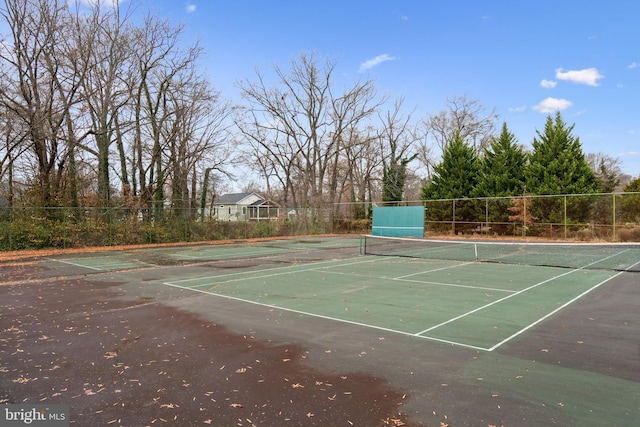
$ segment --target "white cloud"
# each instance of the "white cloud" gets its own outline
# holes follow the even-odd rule
[[[630,151],[626,152],[620,153],[621,156],[630,157],[640,156],[640,152],[638,151]]]
[[[640,67],[640,63],[634,61],[634,62],[631,63],[628,67],[628,69],[634,69]]]
[[[387,54],[381,54],[372,59],[370,59],[361,64],[359,70],[361,72],[372,68],[383,62],[387,61],[391,61],[396,59],[396,57],[393,57]]]
[[[580,70],[571,70],[564,72],[562,68],[556,69],[556,78],[559,80],[564,80],[579,84],[585,84],[591,86],[599,86],[598,80],[604,78],[595,67],[586,69]]]
[[[552,113],[556,111],[561,111],[566,109],[570,107],[573,103],[565,99],[560,99],[549,97],[540,102],[535,106],[531,108],[542,113]]]
[[[192,13],[196,11],[196,5],[189,3],[186,6],[186,10],[188,13]]]
[[[543,79],[540,84],[541,87],[546,88],[555,88],[557,84],[557,82],[555,81]]]
[[[520,113],[518,112],[523,112],[526,110],[526,106],[524,104],[523,106],[513,107],[509,107],[508,110],[510,112],[515,112]]]

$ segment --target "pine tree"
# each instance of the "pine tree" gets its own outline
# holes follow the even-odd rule
[[[577,194],[595,193],[598,188],[598,183],[585,157],[578,137],[572,135],[573,126],[567,126],[562,119],[560,112],[555,115],[555,120],[548,116],[543,133],[537,131],[538,137],[533,140],[533,153],[530,158],[530,163],[525,172],[527,192],[540,195]]]
[[[640,177],[636,177],[638,178],[635,178],[631,181],[625,186],[623,191],[626,192],[640,192]]]
[[[620,173],[617,169],[612,169],[605,161],[604,159],[601,159],[595,172],[595,176],[599,182],[601,192],[606,193],[611,193],[615,191],[620,182]]]
[[[598,182],[585,157],[578,137],[572,135],[573,126],[567,126],[558,111],[554,119],[548,115],[543,133],[537,130],[537,135],[533,141],[533,152],[525,172],[526,192],[538,195],[585,194],[598,192]],[[545,198],[536,203],[539,208],[538,216],[553,222],[564,222],[564,211],[562,200]],[[588,203],[579,198],[570,198],[570,203],[567,207],[567,217],[569,221],[577,222],[586,220],[589,214]]]
[[[472,147],[463,140],[457,132],[444,151],[441,163],[435,166],[432,181],[422,189],[422,199],[446,199],[475,197],[475,193],[480,173],[480,166],[479,161]]]
[[[488,221],[493,222],[494,231],[506,230],[506,223],[510,221],[509,216],[510,200],[502,197],[507,196],[522,195],[524,192],[526,157],[523,147],[518,144],[514,134],[509,131],[506,123],[504,123],[500,135],[493,138],[489,146],[484,150],[484,154],[480,162],[481,168],[480,180],[476,189],[476,195],[483,197],[501,197],[496,199],[490,199],[486,201],[487,216]]]
[[[402,200],[406,178],[406,173],[407,165],[413,158],[407,158],[384,166],[383,171],[382,201],[386,203],[389,202],[398,202]]]
[[[624,220],[631,222],[636,222],[640,221],[640,194],[623,194],[621,204],[621,213],[618,215]],[[624,188],[624,193],[640,193],[640,177],[637,177],[627,184]]]
[[[432,181],[422,188],[421,194],[422,200],[455,199],[459,199],[476,197],[476,188],[480,174],[480,164],[473,148],[462,139],[458,131],[445,149],[441,163],[435,166]],[[452,219],[451,203],[445,204],[429,204],[426,213],[427,219],[435,221],[448,221]],[[475,203],[463,203],[455,211],[455,221],[475,221]]]
[[[493,138],[490,146],[485,149],[483,157],[481,161],[481,173],[479,182],[476,192],[478,196],[485,197],[496,197],[518,195],[522,195],[524,190],[525,175],[526,155],[522,147],[518,144],[514,134],[509,131],[506,123],[504,123],[499,137]]]

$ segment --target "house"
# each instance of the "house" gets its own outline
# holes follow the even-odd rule
[[[225,194],[215,198],[213,206],[212,218],[222,221],[244,221],[277,220],[279,215],[279,206],[272,202],[253,192],[249,193],[233,193]]]

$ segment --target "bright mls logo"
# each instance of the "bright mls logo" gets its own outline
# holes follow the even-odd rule
[[[5,405],[0,415],[0,427],[26,426],[51,427],[69,427],[69,405],[36,405],[20,404],[18,405]]]

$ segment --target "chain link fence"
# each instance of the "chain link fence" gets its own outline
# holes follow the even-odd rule
[[[87,247],[185,242],[194,242],[319,234],[339,232],[366,232],[369,223],[365,220],[358,229],[353,228],[352,220],[336,219],[332,208],[313,209],[309,208],[288,208],[281,215],[267,218],[248,218],[244,220],[223,221],[210,218],[198,209],[135,209],[122,207],[106,208],[71,208],[13,207],[0,207],[0,250],[8,250]]]
[[[640,241],[640,193],[617,193],[611,194],[562,195],[556,196],[532,196],[470,199],[436,200],[424,201],[427,234],[478,235],[495,236],[530,237],[592,241]]]
[[[477,236],[522,238],[537,237],[548,239],[559,239],[593,241],[640,241],[640,193],[609,193],[599,194],[499,197],[409,201],[389,203],[383,204],[389,206],[425,206],[425,235],[473,235]],[[337,203],[335,211],[339,213],[338,218],[370,218],[372,203]]]
[[[330,233],[368,233],[371,229],[371,214],[374,202],[338,203],[324,208],[288,208],[281,210],[281,216],[267,220],[217,221],[205,216],[197,209],[182,209],[168,208],[149,210],[120,207],[106,208],[85,208],[0,207],[0,250],[105,246],[243,239]],[[400,202],[386,205],[425,206],[425,235],[464,235],[494,237],[559,239],[593,241],[640,241],[640,193],[601,194],[454,199]]]

